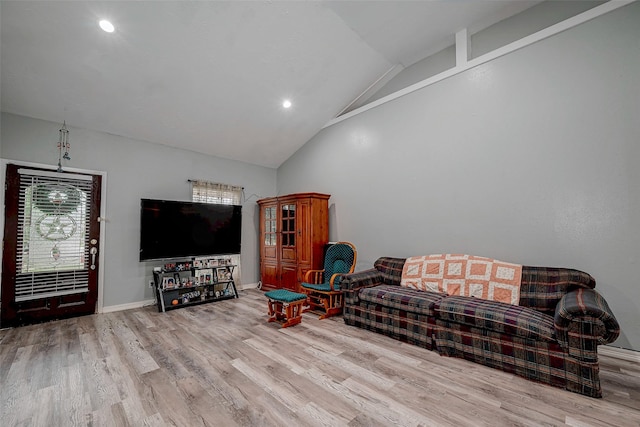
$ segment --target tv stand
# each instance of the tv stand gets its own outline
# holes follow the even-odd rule
[[[190,261],[182,263],[176,263],[177,266],[189,264],[190,268],[177,268],[169,269],[165,268],[153,272],[158,311],[163,312],[172,309],[235,298],[239,298],[233,277],[234,269],[238,266],[231,264],[226,264],[204,267],[193,267],[193,263]]]

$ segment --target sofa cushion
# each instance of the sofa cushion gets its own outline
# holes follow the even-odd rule
[[[437,319],[464,324],[500,333],[538,340],[555,341],[555,329],[552,316],[542,313],[530,308],[518,306],[492,301],[469,297],[451,296],[437,301],[434,307]]]
[[[375,303],[360,301],[359,305],[346,306],[343,314],[345,322],[350,325],[372,330],[376,332],[384,334],[400,341],[410,343],[428,349],[432,349],[435,322],[435,318],[401,309],[394,308]]]
[[[434,304],[445,296],[445,294],[416,290],[409,288],[391,285],[381,285],[368,288],[364,288],[360,291],[359,298],[363,301],[388,307],[404,310],[409,312],[431,316],[435,315],[433,310]]]

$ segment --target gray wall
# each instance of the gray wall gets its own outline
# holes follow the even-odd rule
[[[151,198],[175,200],[191,200],[191,189],[187,179],[201,179],[244,186],[247,199],[243,207],[242,248],[241,261],[241,282],[245,284],[256,283],[259,279],[258,227],[257,198],[276,194],[276,170],[218,158],[147,142],[138,141],[98,132],[70,127],[71,161],[67,163],[69,167],[107,172],[106,216],[107,220],[104,241],[104,307],[139,302],[153,298],[153,293],[148,287],[148,282],[152,277],[152,267],[162,263],[138,262],[140,207],[140,198]],[[56,144],[60,123],[54,123],[8,114],[2,114],[2,154],[5,159],[56,165],[58,155]]]
[[[372,102],[383,97],[391,94],[428,78],[452,68],[456,66],[456,47],[452,45],[410,66],[405,69],[392,79],[370,98],[366,103]]]
[[[604,1],[587,0],[557,1],[548,0],[540,3],[518,14],[503,20],[471,35],[470,40],[470,59],[476,58],[515,41],[604,3]],[[454,44],[430,56],[407,67],[369,98],[362,102],[356,103],[347,112],[405,88],[456,66],[456,49]],[[456,35],[451,35],[452,43]]]
[[[544,29],[571,17],[577,15],[601,4],[606,1],[585,0],[587,1],[575,0],[568,1],[562,0],[546,0],[518,14],[497,23],[472,35],[470,41],[471,57],[476,58],[493,50]]]
[[[611,305],[622,326],[622,335],[614,345],[640,351],[640,289],[637,269],[640,250],[640,168],[636,167],[640,154],[640,84],[640,4],[636,3],[390,102],[324,129],[277,170],[279,194],[310,190],[330,193],[330,239],[354,241],[359,251],[358,269],[370,268],[378,256],[406,256],[448,252],[476,254],[528,265],[571,267],[587,271],[597,279],[597,288]]]

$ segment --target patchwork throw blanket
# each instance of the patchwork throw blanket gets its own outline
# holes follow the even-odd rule
[[[450,295],[456,295],[474,297],[511,304],[518,305],[520,297],[520,288],[522,272],[522,265],[513,264],[487,258],[460,254],[438,254],[413,257],[408,258],[404,264],[401,281],[402,286],[428,291],[446,293]]]

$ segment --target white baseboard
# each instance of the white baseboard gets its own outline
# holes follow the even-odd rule
[[[147,300],[131,303],[117,305],[105,307],[103,307],[100,313],[108,313],[144,307],[150,305],[155,305],[155,300],[151,299],[152,300]]]
[[[258,289],[258,283],[256,282],[257,283],[252,283],[244,284],[238,287],[238,290],[253,289]]]
[[[622,360],[633,362],[640,363],[640,352],[611,346],[608,345],[598,346],[598,354]]]

